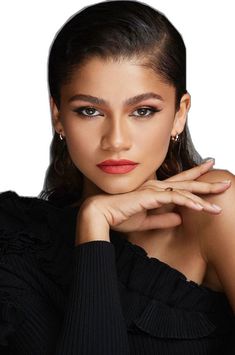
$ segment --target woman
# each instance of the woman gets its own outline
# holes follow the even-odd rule
[[[193,146],[187,126],[187,116],[190,106],[190,96],[186,89],[186,76],[185,47],[181,36],[163,14],[141,2],[131,1],[104,1],[88,7],[73,16],[58,32],[51,46],[48,65],[50,98],[53,127],[55,131],[51,147],[51,162],[46,175],[44,188],[39,197],[18,196],[13,190],[0,193],[0,240],[1,244],[0,287],[0,334],[1,354],[119,354],[233,354],[235,291],[233,272],[235,268],[234,255],[234,175],[228,171],[212,169],[213,161],[202,164],[202,159]]]

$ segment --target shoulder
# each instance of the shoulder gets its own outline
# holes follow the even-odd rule
[[[214,229],[222,226],[224,230],[226,226],[233,228],[230,231],[235,233],[235,225],[232,224],[235,222],[235,175],[227,170],[218,169],[214,169],[209,171],[195,180],[198,181],[208,183],[219,182],[225,180],[231,180],[231,184],[229,188],[224,191],[220,193],[199,194],[197,195],[211,203],[219,205],[223,210],[218,214],[211,214],[207,212],[197,213],[197,218],[199,218],[201,222],[200,224],[203,225],[203,228],[209,228],[209,227]]]
[[[231,180],[233,183],[235,180],[235,175],[229,171],[224,169],[214,169],[210,170],[196,179],[197,181],[210,182],[217,182],[223,180]],[[228,189],[227,191],[229,191]]]
[[[231,180],[231,184],[229,188],[224,191],[220,193],[214,193],[204,194],[197,195],[209,202],[219,205],[223,210],[218,214],[214,214],[203,211],[200,213],[191,213],[191,217],[196,219],[201,232],[202,246],[204,245],[206,254],[209,261],[213,254],[213,248],[209,247],[208,243],[212,240],[214,241],[214,245],[220,240],[235,240],[235,175],[227,170],[214,169],[199,177],[197,181],[208,183],[218,182],[224,180]]]
[[[3,230],[10,229],[14,230],[15,229],[21,228],[26,221],[25,211],[28,205],[28,208],[32,202],[32,198],[28,198],[20,196],[15,191],[9,190],[0,193],[0,231],[3,232]]]
[[[69,272],[71,264],[72,252],[74,248],[74,240],[76,224],[76,209],[65,207],[56,207],[45,200],[36,197],[22,196],[13,191],[0,192],[0,273],[2,273],[1,265],[6,264],[15,271],[12,274],[17,274],[21,277],[22,270],[34,270],[35,267],[63,287],[67,287],[69,280]],[[19,265],[25,265],[21,269]]]
[[[14,191],[10,190],[0,193],[0,230],[6,229],[10,229],[12,230],[16,229],[20,229],[24,227],[32,225],[37,222],[41,215],[46,214],[42,212],[47,210],[47,202],[36,197],[26,196],[21,196]]]
[[[231,180],[231,184],[229,188],[223,192],[204,195],[200,193],[200,197],[210,202],[219,205],[223,210],[218,214],[213,214],[203,211],[200,212],[191,210],[186,212],[187,216],[187,224],[191,224],[191,228],[195,228],[200,245],[201,252],[206,262],[212,266],[216,273],[221,283],[223,289],[227,295],[235,313],[235,285],[234,281],[235,267],[235,175],[227,170],[214,169],[197,178],[197,181],[208,183],[216,182],[224,180]]]
[[[0,242],[1,252],[7,249],[9,252],[15,250],[21,251],[25,250],[30,251],[40,250],[52,247],[59,243],[59,241],[64,242],[66,232],[65,234],[66,219],[68,223],[73,216],[71,213],[71,209],[67,208],[56,207],[47,201],[37,197],[21,196],[14,191],[9,190],[0,193]],[[71,227],[68,224],[67,228],[68,234]],[[68,242],[69,244],[69,238],[67,235]]]
[[[41,214],[38,210],[36,198],[32,197],[20,196],[14,191],[9,190],[0,193],[0,243],[1,257],[7,257],[11,254],[19,254],[33,248],[37,241],[38,219]]]
[[[12,217],[17,225],[21,222],[28,224],[39,221],[39,223],[44,220],[59,217],[67,212],[73,209],[70,207],[63,207],[57,206],[51,202],[47,200],[40,198],[36,196],[24,196],[19,194],[12,190],[8,190],[6,191],[0,192],[0,223],[4,223],[4,221],[8,221],[8,219]]]
[[[220,193],[216,193],[202,194],[194,193],[194,194],[211,203],[219,205],[222,209],[221,214],[211,214],[204,211],[200,211],[200,212],[190,209],[183,208],[182,210],[187,216],[187,222],[189,219],[189,223],[198,221],[197,222],[205,227],[207,225],[212,227],[211,223],[213,220],[213,226],[215,222],[220,223],[225,218],[233,220],[235,216],[235,206],[234,202],[235,196],[235,175],[227,170],[217,169],[213,169],[197,178],[195,181],[198,181],[208,183],[219,182],[223,180],[231,180],[231,184],[229,188],[224,191]]]
[[[208,183],[219,182],[223,180],[231,180],[231,184],[229,188],[224,191],[220,193],[216,193],[202,194],[194,193],[194,194],[211,203],[219,205],[222,209],[221,214],[211,214],[207,212],[203,211],[199,212],[191,209],[182,208],[182,212],[185,217],[185,222],[189,225],[195,224],[197,221],[198,226],[203,225],[203,227],[208,226],[212,226],[211,222],[213,221],[213,226],[215,222],[220,223],[225,218],[233,220],[235,215],[233,210],[232,210],[234,202],[235,194],[235,175],[227,170],[219,169],[213,169],[197,178],[195,181],[198,181]]]

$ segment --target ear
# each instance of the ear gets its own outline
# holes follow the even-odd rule
[[[174,136],[177,134],[180,134],[184,129],[186,123],[187,117],[188,112],[191,106],[191,97],[189,93],[187,93],[183,95],[180,102],[180,106],[177,112],[176,112],[172,130],[171,135]]]
[[[63,133],[64,133],[63,125],[61,121],[60,114],[60,112],[53,98],[50,95],[50,106],[52,119],[52,123],[55,130],[59,135],[60,133],[64,135]]]

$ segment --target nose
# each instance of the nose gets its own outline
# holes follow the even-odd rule
[[[129,133],[128,123],[125,121],[128,119],[124,118],[117,117],[115,118],[109,118],[107,121],[107,126],[105,127],[105,131],[101,139],[101,146],[103,150],[116,151],[126,150],[130,149],[131,145],[130,132]]]

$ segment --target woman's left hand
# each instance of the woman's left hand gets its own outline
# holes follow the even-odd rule
[[[177,192],[182,193],[188,197],[194,198],[194,202],[195,200],[195,194],[204,194],[219,193],[225,190],[230,187],[230,183],[220,181],[214,182],[206,182],[194,181],[199,177],[209,171],[212,167],[214,163],[210,161],[194,167],[164,180],[148,180],[137,189],[151,188],[151,184],[154,191],[157,188],[164,189],[171,188]],[[207,202],[198,196],[197,200],[196,202],[201,203],[206,210],[209,209],[208,212],[217,212],[211,208],[211,204]]]
[[[195,195],[212,194],[217,194],[224,191],[230,187],[230,183],[222,183],[221,181],[205,182],[197,181],[195,180],[213,168],[214,162],[210,161],[184,171],[178,174],[164,180],[149,180],[147,181],[137,189],[152,188],[154,192],[157,189],[162,190],[170,187],[179,193],[192,199],[197,202],[202,206],[201,210],[214,214],[218,214],[222,211],[219,209],[213,208],[210,202],[198,196],[195,199]],[[162,228],[170,228],[178,225],[182,223],[181,216],[176,205],[172,203],[166,206],[159,203],[160,207],[149,210],[147,214],[155,215],[155,221],[158,217]]]

